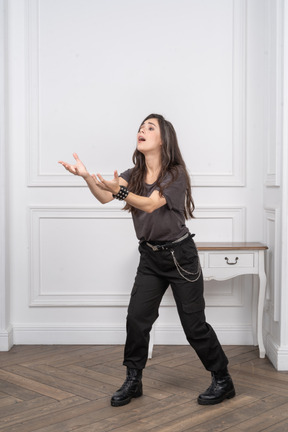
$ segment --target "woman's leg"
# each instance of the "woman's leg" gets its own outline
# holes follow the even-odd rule
[[[174,283],[171,285],[173,293],[177,306],[178,313],[187,339],[190,344],[194,349],[206,369],[210,371],[216,371],[221,370],[227,367],[228,360],[224,352],[215,332],[209,323],[207,323],[204,310],[201,306],[200,296],[203,291],[203,278],[202,274],[196,282],[190,282],[181,280],[178,284]],[[195,297],[197,297],[197,301],[195,303]]]
[[[149,334],[153,324],[158,316],[158,311],[161,300],[169,284],[164,279],[153,274],[152,270],[146,267],[142,255],[140,262],[131,295],[127,318],[127,336],[124,353],[124,360],[123,364],[127,367],[127,374],[126,379],[120,389],[115,392],[111,399],[111,406],[118,407],[128,404],[132,398],[136,398],[142,395],[142,371],[145,367],[148,356]]]
[[[212,383],[208,389],[198,397],[198,403],[202,405],[213,405],[235,396],[235,391],[233,383],[227,369],[228,360],[216,335],[211,325],[207,323],[204,311],[203,282],[202,272],[196,275],[197,266],[199,261],[198,255],[195,246],[190,242],[177,251],[178,260],[176,264],[178,267],[173,273],[171,285],[180,319],[187,339],[190,344],[195,350],[198,356],[207,370],[211,371],[212,379]]]
[[[143,369],[146,364],[148,356],[149,336],[153,323],[156,321],[161,300],[168,286],[168,282],[162,278],[152,274],[145,274],[141,272],[141,265],[137,273],[131,295],[130,303],[128,309],[126,329],[127,327],[127,335],[124,353],[124,365],[130,368]]]

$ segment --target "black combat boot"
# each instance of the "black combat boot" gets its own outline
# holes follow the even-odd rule
[[[235,391],[233,383],[231,377],[228,372],[227,368],[223,370],[218,372],[211,372],[212,378],[212,383],[208,389],[203,393],[199,395],[198,400],[199,405],[212,405],[217,404],[227,399],[233,398],[235,395]]]
[[[111,399],[111,405],[115,407],[127,405],[130,402],[132,398],[136,398],[142,396],[142,370],[127,368],[127,374],[126,379],[120,389],[116,391],[113,395]]]

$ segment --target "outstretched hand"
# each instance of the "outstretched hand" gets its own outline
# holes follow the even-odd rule
[[[119,191],[120,189],[118,172],[116,171],[114,171],[114,178],[111,180],[105,180],[98,172],[97,177],[94,173],[92,176],[98,186],[103,190],[111,192],[111,193],[116,195]]]
[[[73,165],[63,161],[59,161],[60,164],[63,165],[66,170],[75,175],[76,175],[80,176],[84,178],[89,176],[89,174],[86,168],[79,158],[77,154],[75,153],[74,152],[73,156],[77,164]]]

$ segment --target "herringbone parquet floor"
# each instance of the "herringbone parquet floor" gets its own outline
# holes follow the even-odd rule
[[[229,346],[223,347],[230,360],[229,369],[236,387],[237,397],[212,407],[199,406],[196,401],[198,394],[210,386],[210,375],[203,368],[190,346],[154,346],[153,359],[148,361],[143,380],[144,395],[123,407],[115,408],[110,406],[110,397],[115,390],[120,387],[125,377],[125,368],[121,366],[123,346],[16,346],[8,353],[0,353],[0,432],[106,432],[110,431],[123,432],[180,432],[184,431],[203,432],[260,432],[288,432],[288,373],[276,371],[267,359],[259,359],[257,348],[250,346]]]

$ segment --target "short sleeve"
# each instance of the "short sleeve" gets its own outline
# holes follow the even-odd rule
[[[128,184],[131,177],[132,169],[131,167],[130,169],[128,169],[120,174],[119,177],[123,178],[126,182],[127,181]]]
[[[179,211],[183,211],[185,206],[186,184],[186,180],[185,173],[181,170],[178,174],[177,178],[171,182],[171,173],[164,180],[162,184],[163,188],[163,195],[166,200],[168,208],[171,210],[173,209]],[[165,186],[168,182],[168,186]]]

